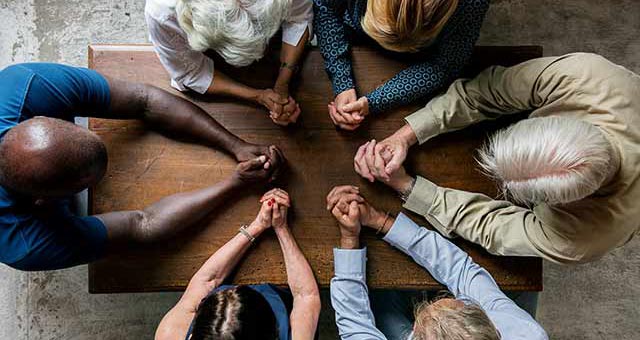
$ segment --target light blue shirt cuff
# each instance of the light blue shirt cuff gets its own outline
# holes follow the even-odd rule
[[[406,249],[411,244],[412,240],[421,227],[419,226],[407,216],[400,212],[396,218],[394,223],[383,239],[385,241],[401,249]]]
[[[334,248],[334,275],[338,277],[355,276],[364,277],[366,273],[367,250],[366,247],[362,249],[342,249]]]

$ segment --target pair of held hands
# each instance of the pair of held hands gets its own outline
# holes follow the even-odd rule
[[[416,142],[416,138],[411,128],[407,125],[392,135],[380,142],[378,142],[374,139],[360,146],[354,158],[354,167],[356,172],[364,178],[372,182],[376,180],[380,181],[388,185],[400,193],[406,193],[412,189],[410,188],[413,178],[407,174],[403,166],[409,147]]]
[[[275,188],[264,194],[260,200],[261,208],[256,218],[252,223],[252,225],[263,231],[271,227],[275,229],[285,228],[288,226],[287,219],[287,214],[291,204],[289,196],[287,192],[281,189]]]
[[[277,88],[273,89],[267,89],[261,90],[257,100],[259,103],[269,110],[270,117],[275,124],[283,126],[287,126],[291,123],[295,123],[300,115],[301,111],[299,104],[288,94],[288,91],[279,90]]]
[[[358,240],[362,225],[378,230],[384,227],[390,227],[390,225],[385,226],[388,216],[372,206],[361,195],[358,187],[348,185],[334,187],[327,197],[327,208],[337,220],[340,224],[341,238],[343,239]],[[261,208],[256,218],[251,224],[263,231],[271,227],[275,229],[284,228],[288,226],[287,219],[288,210],[291,206],[290,198],[287,192],[281,189],[275,188],[264,194],[260,200]]]
[[[337,95],[334,101],[328,104],[328,109],[329,115],[334,124],[339,127],[346,130],[354,130],[358,128],[369,113],[368,100],[365,96],[358,98],[355,89],[349,89]],[[258,98],[258,102],[269,110],[270,117],[275,124],[285,126],[296,122],[300,115],[301,111],[299,104],[290,96],[284,92],[272,89],[263,89]]]
[[[286,166],[286,159],[280,149],[274,145],[268,146],[245,143],[239,152],[236,153],[236,158],[239,163],[236,167],[231,179],[234,183],[243,185],[261,183],[273,182],[282,172]]]
[[[369,113],[368,99],[364,96],[358,98],[355,89],[350,89],[342,92],[336,96],[335,100],[328,105],[329,116],[335,125],[343,129],[351,131],[356,129],[361,125],[365,118]]]

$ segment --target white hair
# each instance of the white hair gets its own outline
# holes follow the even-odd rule
[[[194,50],[201,51],[212,49],[224,58],[226,62],[237,67],[246,66],[262,58],[267,45],[272,36],[277,32],[281,24],[286,17],[292,0],[178,0],[176,6],[177,18],[182,29],[186,32],[189,44]]]
[[[478,162],[484,171],[499,182],[504,195],[515,202],[527,205],[533,205],[541,203],[554,204],[564,204],[582,199],[596,192],[603,184],[609,174],[612,147],[601,130],[594,125],[574,118],[560,117],[543,117],[523,120],[494,134],[480,150]]]
[[[464,340],[468,339],[489,340],[498,340],[501,338],[495,326],[482,308],[476,304],[465,304],[461,307],[453,308],[440,305],[436,306],[431,302],[423,302],[417,306],[414,316],[415,320],[412,340]]]

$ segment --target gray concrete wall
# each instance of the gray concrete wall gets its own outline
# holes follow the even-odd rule
[[[162,316],[177,300],[179,295],[174,293],[151,294],[88,295],[86,266],[54,272],[38,273],[20,273],[0,265],[0,339],[149,339]],[[580,51],[595,52],[640,73],[640,2],[635,0],[569,0],[561,1],[539,0],[497,0],[492,2],[480,39],[480,44],[507,45],[530,44],[544,45],[546,55]],[[90,43],[138,43],[147,41],[143,13],[144,1],[86,0],[0,0],[0,68],[15,62],[30,61],[54,61],[86,66],[86,46]],[[611,253],[596,263],[573,267],[564,267],[545,263],[544,291],[541,296],[538,318],[553,339],[640,339],[640,251],[640,240],[636,239],[626,246]],[[323,329],[331,329],[332,315],[328,312],[322,316]],[[323,338],[331,338],[325,330]]]

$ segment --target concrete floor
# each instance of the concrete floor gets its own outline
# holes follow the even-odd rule
[[[91,295],[87,293],[87,266],[54,272],[20,273],[0,265],[0,339],[149,339],[162,316],[176,301],[179,295],[174,293],[151,294]],[[640,0],[563,0],[494,0],[484,25],[479,43],[487,45],[535,44],[544,46],[546,56],[577,51],[595,52],[640,73]],[[138,43],[147,41],[143,12],[144,0],[0,0],[0,68],[15,62],[32,61],[54,61],[86,66],[86,44],[99,42]],[[541,295],[538,318],[553,339],[640,339],[640,239],[636,239],[623,248],[615,251],[596,263],[567,268],[545,262],[544,291]],[[327,307],[323,317],[323,338],[330,338],[332,317]]]

